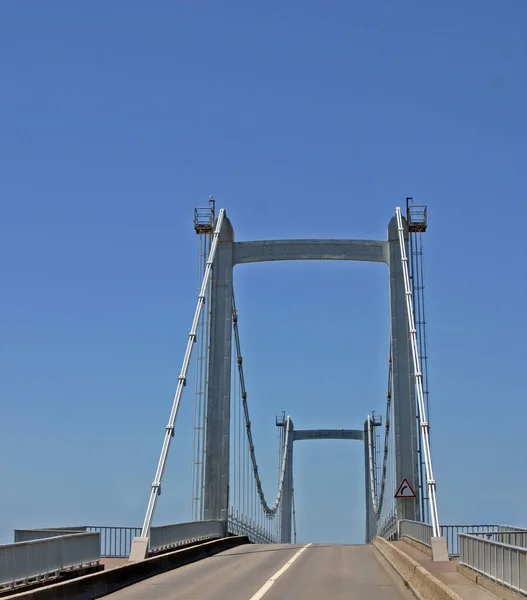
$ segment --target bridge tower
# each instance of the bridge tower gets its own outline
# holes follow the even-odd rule
[[[415,491],[419,489],[418,427],[412,354],[401,251],[397,219],[393,217],[389,223],[387,240],[280,240],[236,242],[232,225],[225,215],[218,243],[211,283],[209,377],[207,401],[206,453],[204,487],[204,518],[227,520],[229,504],[229,461],[233,279],[234,265],[256,262],[291,260],[348,260],[385,263],[388,267],[390,303],[390,331],[392,374],[392,394],[394,414],[395,472],[397,483],[406,478]],[[420,520],[420,503],[417,499],[397,501],[397,519]],[[408,222],[403,219],[405,244],[408,244]]]

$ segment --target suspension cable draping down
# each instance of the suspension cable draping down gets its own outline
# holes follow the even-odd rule
[[[372,423],[369,414],[367,420],[369,472],[370,493],[375,516],[377,520],[380,518],[382,510],[384,499],[389,452],[389,439],[391,419],[390,420],[391,410],[391,399],[392,371],[391,350],[390,352],[387,397],[386,400],[385,433],[381,482],[381,487],[378,499],[375,490],[375,478],[373,453]]]
[[[255,478],[259,499],[266,515],[271,516],[275,515],[278,509],[282,495],[285,476],[285,470],[287,463],[288,443],[290,427],[290,417],[286,418],[286,432],[284,444],[284,452],[282,460],[278,490],[274,505],[269,507],[264,494],[258,468],[253,440],[247,400],[247,393],[245,383],[243,368],[243,360],[241,350],[238,326],[238,317],[233,292],[233,325],[238,368],[241,388],[241,395],[244,412],[247,436],[250,452],[253,473]]]
[[[391,352],[390,350],[388,384],[386,403],[385,428],[385,433],[381,482],[381,487],[378,499],[375,490],[375,479],[373,455],[372,423],[369,414],[367,419],[368,427],[368,445],[369,473],[370,491],[372,499],[372,503],[376,519],[380,518],[384,500],[385,488],[387,471],[389,452],[389,442],[391,406],[392,367]]]

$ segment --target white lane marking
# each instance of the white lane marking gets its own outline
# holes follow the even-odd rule
[[[312,543],[309,543],[303,547],[284,565],[249,599],[251,600],[259,600],[263,597],[276,581],[294,562]]]

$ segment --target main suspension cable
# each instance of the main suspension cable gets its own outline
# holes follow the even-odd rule
[[[390,348],[388,383],[386,399],[385,430],[383,458],[380,492],[378,498],[375,489],[375,474],[373,456],[373,437],[371,429],[372,425],[370,417],[368,415],[368,443],[370,483],[370,491],[372,498],[372,502],[376,518],[379,519],[382,511],[386,486],[389,452],[389,439],[391,422],[392,380],[392,367],[391,350]]]
[[[272,507],[267,503],[263,490],[256,458],[248,407],[247,398],[247,393],[245,383],[238,325],[238,316],[233,292],[232,309],[233,313],[233,326],[238,369],[241,391],[241,395],[245,419],[246,429],[251,461],[259,499],[266,515],[271,516],[276,515],[282,497],[285,475],[285,471],[287,463],[288,443],[290,427],[290,420],[287,416],[286,423],[286,430],[283,455],[278,489],[275,501]]]

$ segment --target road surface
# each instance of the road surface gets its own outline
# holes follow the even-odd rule
[[[403,582],[371,545],[327,545],[319,544],[306,547],[302,545],[244,545],[151,578],[104,597],[113,600],[284,600],[327,600],[356,598],[362,600],[415,600],[413,594],[405,588]]]

